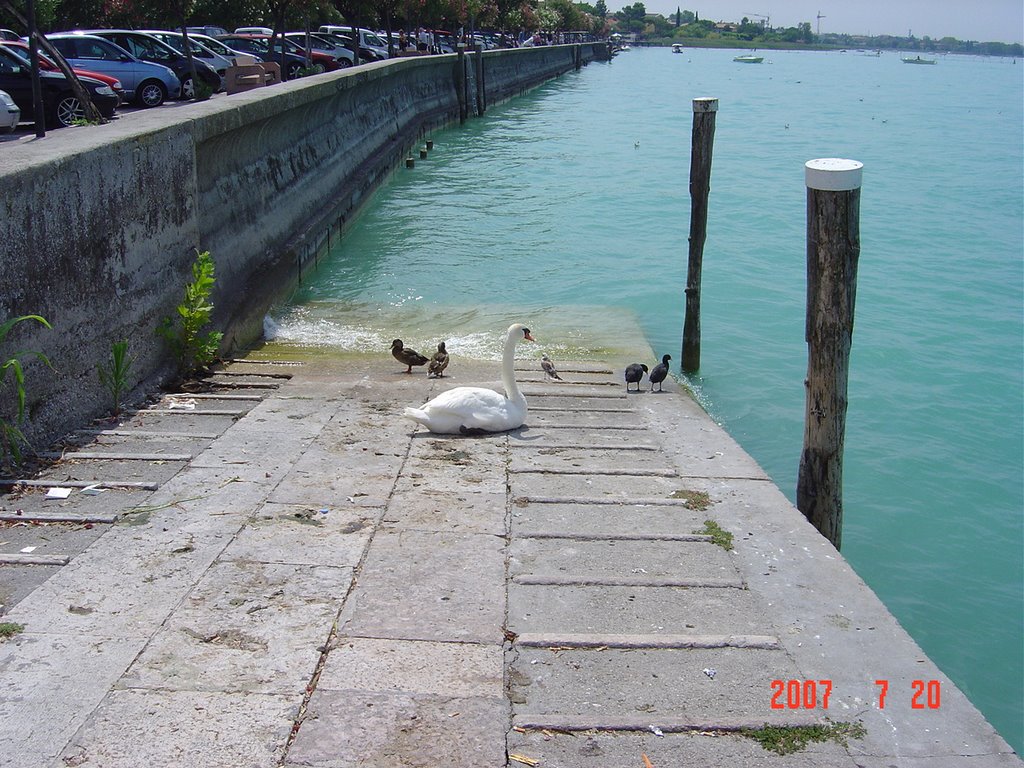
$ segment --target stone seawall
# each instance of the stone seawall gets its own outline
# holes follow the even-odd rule
[[[225,331],[224,354],[258,341],[267,307],[288,294],[331,237],[350,222],[361,206],[425,133],[460,119],[458,55],[401,58],[175,108],[135,113],[111,125],[55,131],[43,139],[5,145],[0,155],[0,321],[23,314],[41,314],[53,324],[52,331],[27,322],[18,327],[0,352],[3,359],[19,348],[43,352],[54,366],[52,371],[34,361],[26,363],[29,420],[23,431],[38,446],[109,410],[109,397],[99,383],[95,367],[109,357],[111,342],[127,339],[134,362],[131,385],[151,386],[172,372],[172,364],[154,329],[179,304],[196,249],[211,251],[217,267],[216,326]],[[484,103],[489,107],[607,54],[602,45],[584,45],[483,52]],[[477,115],[475,54],[466,55],[468,115]],[[13,399],[0,392],[0,414],[10,420]]]

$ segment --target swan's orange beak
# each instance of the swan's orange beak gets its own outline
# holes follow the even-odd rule
[[[532,336],[528,330],[524,330],[524,339],[530,341],[535,341],[535,340]]]

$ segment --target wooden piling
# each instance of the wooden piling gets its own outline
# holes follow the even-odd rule
[[[813,525],[839,549],[842,531],[842,477],[850,352],[853,332],[857,269],[860,250],[859,212],[862,163],[852,160],[830,158],[809,161],[805,165],[807,193],[807,301],[805,334],[808,348],[804,439],[797,484],[797,506]]]
[[[482,53],[483,49],[481,44],[478,43],[474,45],[474,54],[476,90],[477,116],[483,116],[486,110],[483,74],[483,57]]]
[[[700,294],[703,251],[706,238],[707,214],[715,123],[718,106],[718,98],[697,98],[692,101],[693,119],[689,189],[691,200],[691,211],[687,281],[685,290],[686,300],[681,361],[682,371],[689,373],[696,372],[700,366]]]
[[[465,54],[465,46],[459,43],[456,63],[455,80],[459,110],[459,116],[460,124],[466,123],[468,112],[466,95],[467,85]]]

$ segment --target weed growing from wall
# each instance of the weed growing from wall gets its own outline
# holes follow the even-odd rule
[[[215,331],[202,331],[211,321],[214,306],[209,300],[215,285],[215,273],[213,259],[208,251],[201,252],[197,251],[197,257],[192,266],[192,282],[186,284],[184,301],[177,306],[177,324],[170,318],[164,318],[157,331],[168,343],[177,358],[180,375],[187,376],[206,367],[216,359],[223,333]]]
[[[21,462],[21,444],[27,442],[19,427],[24,420],[26,393],[24,371],[20,360],[27,356],[34,356],[51,368],[49,361],[42,353],[29,351],[20,351],[7,358],[0,357],[0,392],[6,392],[7,376],[10,371],[14,385],[14,394],[17,403],[13,422],[9,422],[0,415],[0,465],[10,458],[16,464]],[[47,328],[52,328],[47,320],[37,315],[26,315],[7,320],[0,325],[0,346],[10,332],[18,323],[29,321],[39,322]]]
[[[121,412],[121,399],[128,387],[128,376],[133,362],[128,355],[128,343],[126,339],[118,342],[113,342],[111,348],[111,357],[102,365],[96,367],[101,383],[112,396],[114,416]]]

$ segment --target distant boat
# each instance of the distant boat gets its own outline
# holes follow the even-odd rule
[[[673,44],[672,44],[671,48],[673,53],[681,53],[683,52],[683,48],[681,44],[677,43]]]
[[[763,63],[763,57],[756,56],[752,55],[742,55],[734,58],[733,61],[737,62],[746,63]]]
[[[903,63],[912,64],[935,65],[936,61],[932,59],[923,59],[919,56],[915,57],[903,57],[902,59]]]

